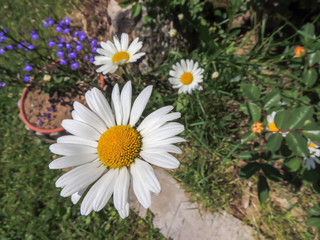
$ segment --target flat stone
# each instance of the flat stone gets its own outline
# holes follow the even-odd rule
[[[165,170],[159,168],[155,168],[156,174],[160,182],[162,188],[161,193],[157,195],[155,194],[152,195],[152,204],[150,208],[151,211],[154,215],[153,223],[167,239],[180,240],[223,240],[246,240],[255,239],[254,236],[256,234],[252,228],[243,224],[240,220],[225,212],[215,213],[211,214],[200,209],[196,203],[191,203],[183,190],[177,181],[170,176]],[[138,213],[142,217],[146,217],[146,210],[139,204],[131,189],[131,205]]]

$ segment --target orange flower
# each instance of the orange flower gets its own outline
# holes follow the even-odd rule
[[[261,122],[255,122],[257,123],[253,123],[252,128],[252,132],[257,133],[261,133],[261,132],[264,128]]]
[[[299,46],[297,46],[295,50],[295,56],[298,57],[303,57],[305,54],[305,49],[303,47]]]

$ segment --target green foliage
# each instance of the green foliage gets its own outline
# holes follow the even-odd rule
[[[263,175],[259,175],[258,186],[258,194],[259,200],[261,203],[265,203],[269,195],[269,188],[267,180]]]

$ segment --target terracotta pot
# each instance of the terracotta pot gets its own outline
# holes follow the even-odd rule
[[[18,101],[18,105],[20,113],[19,115],[20,119],[24,122],[25,126],[26,129],[30,131],[35,133],[38,136],[49,142],[54,142],[58,137],[66,134],[66,130],[62,127],[58,127],[53,129],[43,129],[35,126],[30,123],[27,118],[25,114],[24,107],[25,99],[29,89],[28,87],[25,87],[21,96],[20,100]],[[105,85],[104,79],[102,75],[100,77],[100,86],[102,89]]]

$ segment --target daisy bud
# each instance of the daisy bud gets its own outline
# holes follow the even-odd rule
[[[173,28],[173,30],[172,28],[169,32],[169,36],[172,38],[174,38],[177,34],[177,30]]]
[[[211,77],[213,78],[211,79],[215,79],[219,77],[219,71],[218,73],[217,71],[213,73]]]
[[[178,18],[180,21],[184,18],[184,14],[180,13],[182,14],[178,14]]]

